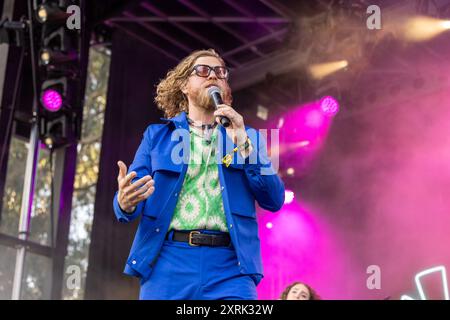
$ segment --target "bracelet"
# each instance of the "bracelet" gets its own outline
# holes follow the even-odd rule
[[[250,145],[250,141],[248,137],[247,137],[244,143],[239,146],[238,147],[239,150],[242,151],[248,149]]]
[[[233,153],[237,152],[239,150],[244,151],[242,150],[247,150],[251,145],[251,141],[247,135],[246,141],[242,144],[240,146],[236,147],[228,154],[223,157],[222,162],[222,163],[226,165],[226,167],[229,167],[230,163],[231,165]]]

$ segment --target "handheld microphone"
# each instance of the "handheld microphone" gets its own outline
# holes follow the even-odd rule
[[[208,88],[208,94],[213,101],[214,105],[217,110],[218,106],[218,105],[223,104],[223,100],[222,100],[220,88],[216,86],[212,86]],[[226,116],[220,116],[220,122],[225,128],[230,126],[231,122]]]

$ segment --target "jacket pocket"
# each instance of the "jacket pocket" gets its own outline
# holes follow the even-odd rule
[[[171,157],[171,153],[166,153],[162,154],[157,152],[152,152],[151,154],[151,158],[152,176],[159,171],[162,172],[166,172],[181,173],[183,165],[183,163],[182,162],[178,163],[174,163]]]
[[[143,215],[150,217],[156,218],[160,217],[161,213],[171,194],[182,171],[183,163],[176,164],[171,160],[170,153],[160,153],[152,151],[151,156],[151,164],[152,170],[151,175],[155,183],[154,185],[155,189],[154,192],[147,200],[144,208]]]
[[[158,202],[153,196],[155,195],[156,189],[155,187],[155,191],[146,201],[142,215],[145,217],[150,218],[156,219],[159,215],[161,210],[161,208],[156,205]]]
[[[236,210],[232,210],[232,214],[235,215],[251,218],[257,219],[256,218],[256,213],[255,211],[251,211],[241,210],[243,211]]]
[[[229,201],[229,204],[231,213],[242,216],[256,218],[255,207],[255,199],[250,189],[247,179],[243,170],[226,168],[226,172],[224,168],[224,176],[227,188],[226,189]]]
[[[256,214],[254,200],[242,197],[243,198],[237,199],[235,200],[230,202],[230,208],[233,215],[237,215],[247,217],[256,218]]]

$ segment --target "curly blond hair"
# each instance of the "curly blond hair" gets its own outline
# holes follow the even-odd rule
[[[187,97],[183,94],[182,89],[192,71],[195,61],[200,57],[207,56],[216,57],[225,67],[225,62],[214,49],[210,49],[206,50],[198,50],[193,52],[182,60],[176,67],[168,71],[165,78],[161,80],[157,86],[155,101],[158,108],[163,111],[166,118],[171,118],[183,111],[188,111],[188,102]]]

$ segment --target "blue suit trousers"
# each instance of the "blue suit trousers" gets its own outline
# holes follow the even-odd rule
[[[234,246],[224,247],[192,246],[184,242],[173,241],[170,232],[168,238],[165,240],[153,270],[148,279],[141,279],[140,300],[255,300],[257,297],[255,280],[249,275],[241,274]]]

